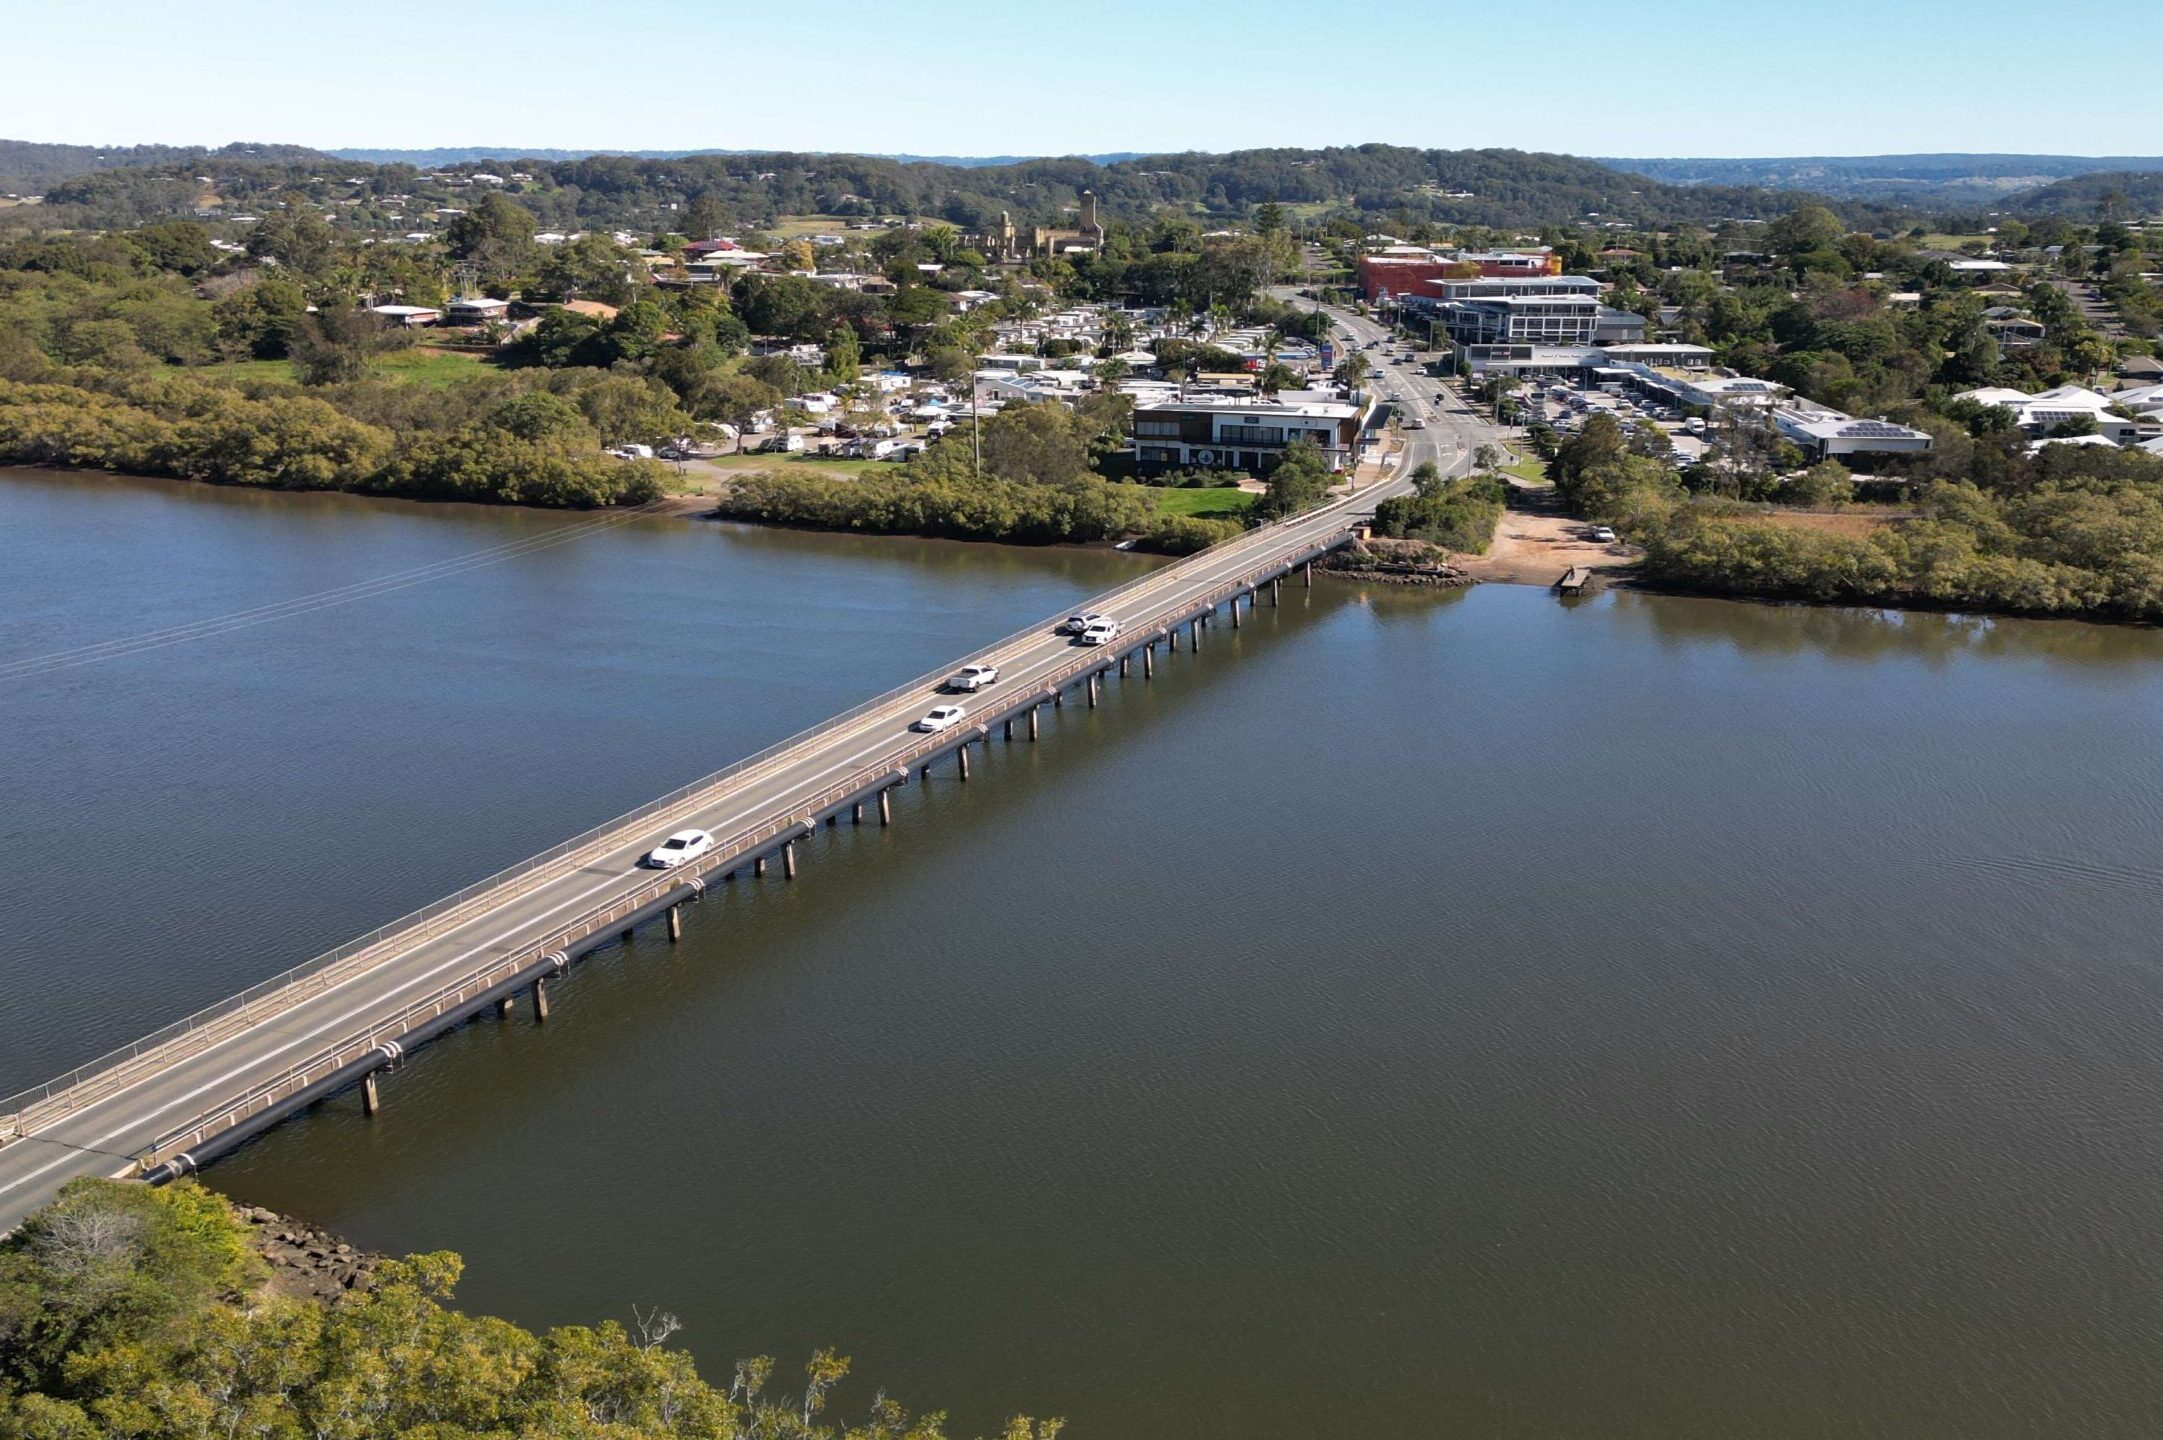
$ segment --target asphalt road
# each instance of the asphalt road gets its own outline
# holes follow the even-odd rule
[[[1349,331],[1375,368],[1367,384],[1375,394],[1391,402],[1403,420],[1424,420],[1425,428],[1403,430],[1406,446],[1395,474],[1407,475],[1422,462],[1432,460],[1446,476],[1470,473],[1473,452],[1483,443],[1499,443],[1502,434],[1454,396],[1446,401],[1439,398],[1445,382],[1422,373],[1418,365],[1402,364],[1394,358],[1406,350],[1406,344],[1390,339],[1386,326],[1337,306],[1323,306],[1341,331]],[[1295,288],[1281,288],[1273,292],[1279,299],[1305,306],[1314,302],[1299,299]],[[1362,348],[1370,341],[1381,342],[1375,351]]]
[[[842,779],[876,765],[897,763],[921,737],[908,728],[935,703],[958,703],[976,709],[1037,684],[1076,654],[1074,642],[1053,632],[1059,616],[984,656],[1003,671],[998,687],[982,702],[943,694],[930,684],[832,726],[735,776],[676,811],[623,829],[598,850],[507,889],[501,903],[484,903],[454,925],[408,944],[386,942],[333,983],[252,1026],[174,1043],[77,1108],[0,1147],[0,1233],[12,1228],[76,1175],[126,1173],[133,1155],[336,1044],[366,1034],[452,982],[544,941],[568,922],[637,891],[655,877],[637,863],[665,834],[692,825],[724,838],[767,820],[789,818]],[[1137,637],[1278,553],[1337,534],[1381,499],[1409,488],[1394,477],[1294,521],[1265,528],[1156,572],[1140,583],[1084,605],[1111,615]],[[1469,453],[1464,441],[1431,431],[1418,439],[1440,459],[1444,445]],[[1100,653],[1113,657],[1127,646],[1117,642]],[[1410,458],[1394,474],[1409,474]]]

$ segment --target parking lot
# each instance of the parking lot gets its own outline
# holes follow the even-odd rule
[[[1681,467],[1698,463],[1706,456],[1708,446],[1701,421],[1693,431],[1691,421],[1679,410],[1637,397],[1556,382],[1529,383],[1514,393],[1534,424],[1548,424],[1563,435],[1573,434],[1594,416],[1604,414],[1614,418],[1631,436],[1650,428],[1666,437],[1672,462]]]

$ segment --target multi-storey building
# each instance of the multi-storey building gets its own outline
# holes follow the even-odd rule
[[[1601,323],[1600,283],[1588,276],[1539,276],[1448,279],[1429,283],[1406,303],[1412,311],[1426,311],[1445,332],[1459,360],[1468,360],[1490,347],[1508,345],[1591,346]]]
[[[1132,425],[1137,462],[1145,473],[1184,468],[1227,468],[1262,474],[1274,468],[1288,446],[1303,438],[1314,441],[1333,468],[1344,471],[1354,463],[1360,434],[1371,407],[1363,398],[1344,399],[1330,391],[1288,391],[1273,399],[1249,396],[1137,399]]]

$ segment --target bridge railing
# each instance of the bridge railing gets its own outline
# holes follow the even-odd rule
[[[547,958],[682,889],[689,878],[733,870],[788,835],[815,824],[822,815],[956,744],[953,734],[932,734],[787,805],[786,813],[739,830],[719,842],[703,862],[663,872],[641,886],[559,924],[545,934],[321,1048],[233,1100],[195,1117],[135,1153],[144,1167],[154,1165],[340,1071],[485,992],[542,964]],[[1035,704],[1090,672],[1108,670],[1142,640],[1165,634],[1173,621],[1246,592],[1294,557],[1317,548],[1314,541],[1269,553],[1267,558],[1205,592],[1164,607],[1127,631],[1125,645],[1085,649],[1029,685]],[[1040,626],[1016,633],[1022,637],[1042,632]]]
[[[698,806],[714,791],[776,761],[819,736],[932,687],[961,666],[996,654],[1045,628],[1041,620],[770,745],[738,761],[183,1018],[44,1083],[0,1099],[0,1144],[22,1136],[110,1093],[143,1068],[166,1061],[170,1048],[201,1048],[333,986],[366,967],[380,948],[405,949],[491,908],[518,891],[572,869],[672,815]],[[1237,548],[1261,548],[1281,533],[1358,502],[1356,492],[1294,517],[1267,524],[1181,562],[1153,569],[1081,603],[1080,608],[1106,608],[1154,585],[1173,582],[1185,564],[1218,561]]]

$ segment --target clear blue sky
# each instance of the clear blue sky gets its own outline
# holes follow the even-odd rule
[[[1381,142],[1453,148],[1490,145],[1623,156],[1853,154],[1943,150],[2135,155],[2163,150],[2163,94],[2152,37],[2123,3],[2068,0],[1823,0],[1777,6],[1749,0],[1481,0],[1309,0],[971,0],[814,0],[804,5],[707,0],[117,0],[87,8],[60,0],[0,0],[8,72],[0,90],[0,137],[82,143],[283,141],[329,147],[773,148],[955,154],[1048,154]]]

